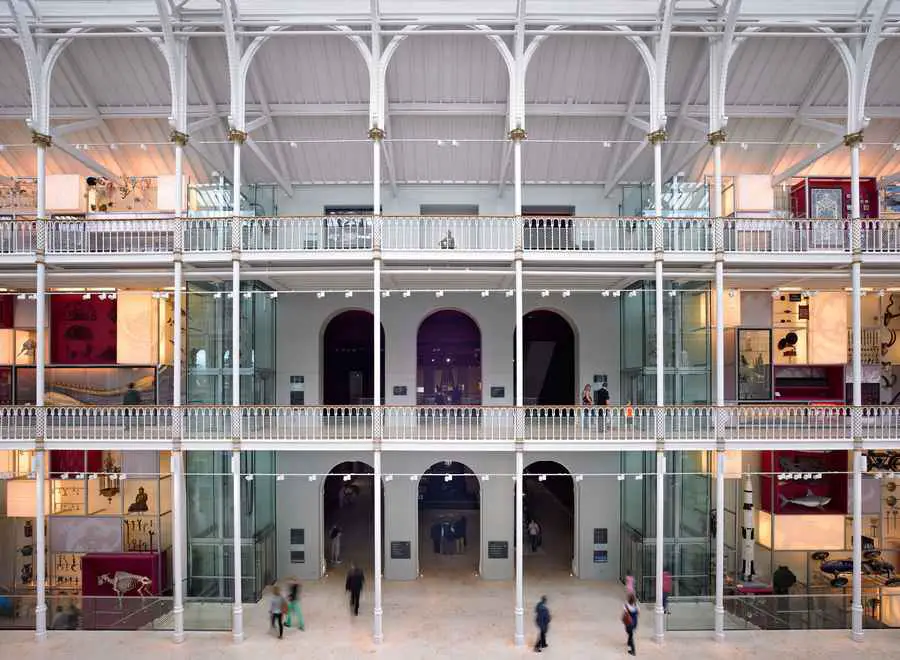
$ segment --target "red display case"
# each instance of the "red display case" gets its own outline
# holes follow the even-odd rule
[[[72,476],[85,473],[98,473],[103,472],[103,452],[99,450],[51,450],[50,455],[50,478],[57,479],[62,474],[68,473]]]
[[[851,201],[850,177],[811,177],[797,182],[791,186],[791,213],[793,217],[804,218],[811,217],[816,214],[810,212],[810,208],[815,206],[812,198],[815,190],[832,191],[840,191],[840,218],[848,218]],[[860,212],[862,218],[874,218],[879,216],[879,196],[877,179],[872,177],[860,177]]]
[[[150,623],[161,614],[150,597],[159,595],[168,585],[166,552],[129,552],[125,553],[87,553],[81,559],[82,608],[85,629],[138,629]],[[124,596],[120,605],[117,599],[118,595]],[[113,587],[118,582],[120,594]]]
[[[775,514],[846,514],[848,509],[848,451],[806,451],[778,450],[761,452],[760,501],[761,510]],[[794,474],[809,475],[809,479],[793,479]],[[780,479],[779,475],[792,476],[788,479]],[[827,502],[820,498],[828,498]]]

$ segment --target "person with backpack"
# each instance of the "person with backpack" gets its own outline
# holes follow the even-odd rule
[[[331,528],[329,536],[331,544],[331,558],[333,564],[341,564],[341,543],[342,531],[340,527],[335,525]]]
[[[627,639],[628,653],[631,655],[636,655],[636,651],[634,639],[634,632],[637,626],[638,621],[639,609],[634,593],[628,593],[621,619],[627,634]]]
[[[272,594],[270,600],[269,612],[271,617],[270,628],[273,629],[277,626],[279,639],[283,638],[283,633],[284,629],[283,618],[288,610],[288,604],[277,582],[272,588]]]
[[[535,643],[534,648],[534,652],[542,652],[543,649],[548,647],[546,639],[551,619],[551,615],[547,603],[547,596],[543,595],[535,608],[535,623],[539,631],[539,636]]]

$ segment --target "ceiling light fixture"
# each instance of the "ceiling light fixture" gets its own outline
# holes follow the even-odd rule
[[[444,296],[444,292],[443,290],[439,290],[435,292],[435,297],[440,298],[441,298]]]
[[[405,298],[409,298],[411,295],[411,291],[409,290],[405,290],[402,295],[404,299]]]
[[[550,294],[549,290],[543,290],[541,293],[541,297],[544,298],[550,297],[549,296]]]
[[[326,295],[324,291],[320,291],[318,292],[317,292],[316,296],[318,299],[322,299],[325,298],[325,294]]]
[[[487,290],[483,290],[481,293],[481,297],[484,298],[485,298],[489,297],[490,293],[491,292]]]
[[[571,293],[569,290],[563,290],[561,294],[563,298],[567,298],[570,297]]]
[[[345,298],[352,298],[354,294],[355,293],[351,290],[347,290],[344,294]]]

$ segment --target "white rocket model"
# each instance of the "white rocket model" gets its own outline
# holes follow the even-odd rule
[[[744,582],[752,582],[754,574],[755,531],[753,513],[753,487],[751,478],[748,474],[744,479],[743,498],[743,512],[742,537],[743,541],[742,550],[742,566],[741,577]]]

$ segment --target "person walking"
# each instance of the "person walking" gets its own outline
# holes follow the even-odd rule
[[[548,647],[546,638],[551,619],[551,615],[547,603],[547,596],[543,595],[535,608],[535,623],[539,631],[539,636],[535,643],[534,648],[534,652],[542,652],[543,649]]]
[[[270,628],[273,629],[277,626],[279,639],[283,638],[283,629],[284,631],[283,617],[288,610],[288,604],[280,588],[277,583],[272,586],[272,594],[270,600],[270,605],[269,610],[271,618],[270,624]]]
[[[336,525],[334,525],[331,530],[329,535],[331,544],[331,559],[333,564],[340,564],[341,562],[340,555],[341,557],[341,543],[342,531],[340,527]]]
[[[636,651],[634,639],[634,632],[638,623],[639,608],[634,593],[629,593],[625,602],[622,617],[622,623],[624,624],[627,635],[627,641],[628,653],[631,655],[636,655]]]
[[[608,423],[608,412],[607,408],[610,401],[610,394],[606,382],[602,382],[600,389],[596,392],[595,404],[601,408],[598,412],[598,416],[600,419],[600,426],[601,430],[606,430]]]
[[[345,584],[345,590],[350,593],[350,607],[353,612],[354,616],[358,616],[360,603],[360,596],[365,580],[364,575],[362,570],[352,563],[348,572]]]
[[[663,607],[666,614],[670,613],[668,604],[670,595],[672,591],[672,574],[668,571],[663,571],[662,577],[663,583]]]
[[[300,597],[301,585],[295,580],[290,580],[289,585],[287,598],[288,604],[287,618],[284,626],[289,628],[296,619],[297,626],[301,631],[305,630],[305,626],[300,601]]]
[[[625,583],[626,592],[626,596],[630,594],[635,594],[635,579],[631,571],[629,569],[626,574]]]
[[[538,548],[540,535],[540,527],[536,520],[532,519],[528,525],[528,534],[532,553],[536,553]]]

